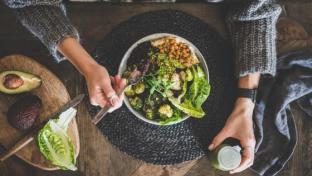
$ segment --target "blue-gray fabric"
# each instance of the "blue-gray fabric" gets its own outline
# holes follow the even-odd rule
[[[277,73],[275,78],[269,77],[262,79],[259,89],[259,99],[257,102],[254,113],[254,121],[256,125],[255,132],[257,143],[257,147],[256,158],[252,169],[261,175],[275,175],[278,171],[282,169],[293,153],[297,140],[297,133],[292,113],[290,107],[290,102],[296,102],[311,119],[312,121],[312,52],[308,51],[301,51],[287,54],[278,59],[277,66]]]
[[[230,33],[231,33],[236,63],[236,77],[244,76],[250,73],[259,72],[263,74],[267,74],[274,75],[276,71],[276,24],[278,17],[281,12],[281,7],[270,0],[235,0],[234,2],[231,0],[226,4],[229,10],[227,19]],[[78,39],[79,37],[77,30],[70,22],[66,16],[64,7],[61,0],[4,0],[7,5],[15,11],[22,24],[27,28],[45,44],[57,61],[64,60],[62,56],[57,53],[57,46],[65,37],[74,37]],[[175,0],[145,0],[149,2],[175,2]],[[122,1],[126,2],[130,2],[133,0],[106,0],[109,1],[118,2]],[[209,2],[218,2],[222,0],[205,0]]]

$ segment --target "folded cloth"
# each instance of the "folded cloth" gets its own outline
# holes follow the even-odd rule
[[[301,109],[309,116],[312,118],[312,51],[300,51],[286,54],[278,59],[277,68],[277,74],[274,78],[270,77],[263,77],[260,83],[258,93],[258,99],[256,104],[254,113],[255,131],[256,138],[257,140],[255,161],[251,169],[260,175],[275,175],[282,169],[293,153],[297,140],[297,134],[293,117],[290,107],[290,103],[296,101]]]

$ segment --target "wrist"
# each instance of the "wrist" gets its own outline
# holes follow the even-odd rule
[[[256,89],[258,86],[260,78],[260,73],[252,73],[250,74],[249,74],[243,77],[239,78],[238,85],[239,88],[252,89]]]
[[[94,58],[86,58],[88,59],[84,58],[86,59],[81,59],[86,62],[84,62],[81,64],[78,65],[80,66],[77,66],[80,73],[85,77],[86,77],[90,74],[96,72],[97,68],[100,66],[97,62],[92,59]]]
[[[66,38],[59,44],[58,49],[78,70],[81,74],[85,76],[91,72],[96,67],[98,67],[98,64],[88,53],[80,44],[76,39],[72,38]]]
[[[255,105],[254,104],[251,99],[242,97],[240,97],[236,99],[234,107],[234,111],[238,112],[240,114],[245,114],[247,116],[252,115],[254,108]]]

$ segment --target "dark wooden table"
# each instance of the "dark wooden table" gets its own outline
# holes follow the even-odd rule
[[[87,112],[86,106],[83,104],[79,106],[77,119],[79,128],[81,143],[81,149],[78,161],[78,172],[63,171],[49,172],[40,170],[30,166],[16,157],[11,158],[5,162],[0,164],[0,176],[68,176],[72,175],[91,176],[201,176],[228,175],[225,173],[213,170],[205,157],[198,160],[172,166],[156,166],[147,164],[121,153],[110,144],[102,135],[98,129],[91,124],[90,117]],[[211,25],[216,29],[226,38],[226,30],[223,18],[224,15],[219,7],[214,5],[200,4],[119,4],[95,3],[67,3],[69,17],[78,29],[81,35],[82,43],[90,53],[93,51],[97,42],[113,29],[116,25],[134,15],[144,12],[161,9],[176,9],[184,11],[198,17]],[[63,62],[59,64],[54,62],[44,46],[19,24],[18,20],[14,16],[12,12],[2,4],[0,4],[0,57],[12,54],[21,54],[32,57],[47,67],[59,77],[66,86],[71,96],[74,96],[82,92],[82,78],[76,70],[67,62]],[[294,104],[293,108],[299,134],[299,139],[295,153],[287,165],[279,175],[306,176],[312,175],[312,120],[304,117],[305,115]],[[310,2],[308,5],[292,4],[284,4],[284,15],[293,14],[293,17],[299,19],[311,32],[312,16],[312,6]],[[236,175],[255,175],[250,170]],[[310,11],[304,11],[305,16],[300,16],[299,12],[305,9]],[[0,153],[5,149],[0,147]]]

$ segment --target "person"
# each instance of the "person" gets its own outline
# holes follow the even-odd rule
[[[123,95],[117,96],[117,92],[121,90],[126,85],[125,81],[118,76],[110,77],[106,68],[98,64],[85,50],[79,43],[79,36],[77,30],[70,22],[66,15],[64,6],[60,0],[4,0],[7,6],[14,9],[21,23],[44,43],[58,62],[63,60],[65,56],[80,72],[85,77],[87,84],[91,103],[102,107],[109,103],[115,108],[110,111],[120,107],[122,103]],[[228,7],[228,16],[227,20],[233,44],[236,63],[236,74],[238,78],[238,87],[247,90],[252,90],[258,87],[260,76],[264,74],[274,75],[276,70],[276,45],[275,41],[276,35],[276,23],[281,10],[280,6],[268,0],[250,0],[248,1],[239,0],[231,2],[227,2]],[[249,167],[253,164],[254,156],[254,150],[256,142],[253,130],[253,123],[252,116],[255,104],[250,98],[238,96],[236,100],[234,108],[222,130],[215,136],[211,144],[208,146],[209,150],[213,150],[227,138],[231,137],[239,140],[243,149],[243,158],[239,167],[229,173],[234,173],[242,171]],[[223,0],[206,0],[212,2],[218,2]]]

